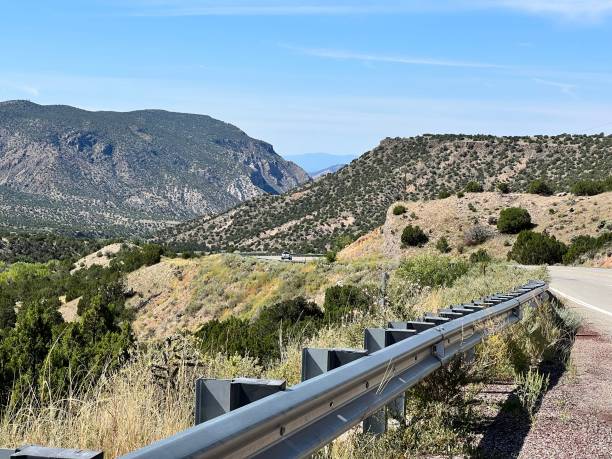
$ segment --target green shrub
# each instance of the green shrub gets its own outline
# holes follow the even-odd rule
[[[401,236],[401,241],[403,246],[421,246],[429,241],[428,237],[419,226],[408,225],[404,229]]]
[[[15,324],[16,319],[15,306],[15,299],[11,296],[0,290],[0,330],[6,328],[12,328]]]
[[[457,191],[457,195],[456,193],[457,198],[462,198],[466,195],[463,192],[459,191],[458,193]]]
[[[469,181],[465,187],[465,191],[471,193],[483,192],[484,190],[483,186],[481,183],[474,181]]]
[[[548,235],[527,230],[521,232],[508,255],[508,259],[514,260],[522,264],[531,264],[535,265],[542,264],[552,264],[561,262],[567,250],[565,244]]]
[[[406,259],[401,264],[397,271],[397,275],[413,283],[423,287],[428,287],[451,286],[455,280],[462,276],[468,271],[469,267],[468,263],[460,259],[454,260],[452,257],[431,255],[421,255]]]
[[[333,286],[326,289],[324,303],[325,321],[329,323],[334,323],[339,321],[343,318],[349,316],[359,311],[363,312],[368,310],[373,305],[373,299],[362,289],[353,285],[345,285],[343,286]]]
[[[506,194],[510,192],[510,188],[508,183],[504,182],[501,182],[497,183],[496,187],[498,191],[504,194]]]
[[[575,183],[571,188],[571,192],[579,196],[592,196],[603,193],[606,189],[603,181],[582,180]]]
[[[323,318],[323,313],[316,304],[308,301],[301,296],[285,301],[263,308],[258,316],[252,320],[231,317],[222,321],[212,320],[203,325],[196,333],[200,340],[200,347],[202,351],[210,353],[220,352],[231,355],[235,354],[257,358],[261,363],[268,364],[280,358],[280,336],[283,340],[283,344],[298,332],[302,336],[308,336],[314,333],[320,325],[319,320]]]
[[[512,207],[501,210],[497,223],[497,228],[502,233],[515,234],[527,229],[533,228],[532,227],[531,217],[527,209]]]
[[[586,236],[578,236],[574,238],[563,257],[563,262],[566,264],[572,263],[578,260],[581,256],[586,254],[593,255],[598,251],[607,246],[612,244],[612,233],[608,232],[603,234],[598,237]]]
[[[397,205],[393,207],[393,211],[392,211],[394,215],[401,215],[405,213],[406,213],[406,207],[402,205]]]
[[[544,375],[530,368],[526,373],[516,372],[514,380],[517,387],[516,392],[519,400],[523,408],[527,412],[531,419],[533,419],[537,404],[543,393],[545,393],[549,385],[549,375]]]
[[[436,243],[436,248],[439,252],[443,253],[447,253],[451,251],[451,248],[446,237],[442,236]]]
[[[477,251],[472,253],[469,258],[470,263],[474,264],[477,263],[487,263],[491,261],[492,259],[491,257],[485,249],[482,248]]]
[[[151,266],[160,262],[163,253],[163,249],[161,246],[154,244],[145,244],[141,247],[128,248],[120,250],[115,258],[113,258],[110,265],[111,269],[122,272],[131,272],[136,270],[143,266]]]
[[[536,194],[545,196],[549,196],[553,194],[553,190],[548,183],[541,179],[537,179],[532,181],[529,185],[528,189],[528,193],[532,194]]]
[[[337,251],[333,250],[330,250],[325,253],[325,257],[328,262],[331,263],[335,262],[337,258]]]
[[[438,199],[445,199],[451,196],[451,194],[450,192],[446,190],[443,190],[438,193]]]

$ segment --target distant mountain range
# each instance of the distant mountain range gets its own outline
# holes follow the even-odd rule
[[[327,153],[305,153],[307,154],[289,155],[283,155],[286,159],[297,164],[309,173],[309,175],[313,178],[322,172],[333,167],[337,167],[338,168],[349,163],[358,157],[358,155],[339,155]]]
[[[318,171],[310,172],[309,175],[314,179],[318,179],[328,174],[336,172],[346,165],[347,164],[336,164]]]
[[[236,127],[208,116],[168,112],[159,110],[143,110],[123,113],[103,111],[93,112],[60,105],[44,106],[25,101],[0,102],[0,228],[52,228],[66,232],[102,235],[143,234],[186,219],[219,213],[260,194],[280,194],[311,180],[298,165],[279,157],[270,144],[252,138]]]
[[[434,199],[443,191],[453,193],[463,190],[469,181],[478,181],[488,190],[494,189],[497,181],[507,182],[512,191],[525,191],[532,180],[542,177],[558,191],[567,191],[575,181],[588,178],[606,178],[612,169],[612,136],[594,135],[572,135],[523,137],[499,137],[483,135],[426,135],[411,138],[387,138],[376,147],[338,171],[279,196],[259,196],[217,216],[201,218],[172,227],[160,233],[159,239],[179,246],[218,251],[230,250],[278,252],[287,249],[299,253],[324,251],[339,235],[361,236],[383,223],[388,207],[397,200]]]

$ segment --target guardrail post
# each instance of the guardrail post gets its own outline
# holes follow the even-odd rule
[[[388,323],[388,328],[399,329],[411,329],[416,330],[417,333],[427,330],[436,326],[434,323],[421,321],[392,321]]]
[[[75,449],[53,448],[44,447],[33,445],[28,445],[13,449],[0,449],[0,459],[11,459],[15,458],[30,459],[103,459],[103,452],[99,451],[94,451]]]
[[[351,349],[308,348],[303,348],[302,353],[302,382],[351,362],[367,355],[367,350]]]
[[[368,353],[372,353],[410,337],[416,335],[417,331],[415,329],[399,328],[366,328],[364,331],[364,346]],[[387,428],[387,414],[393,418],[403,423],[405,419],[405,395],[403,394],[383,408],[367,418],[363,422],[363,431],[369,433],[377,435],[385,432]]]
[[[196,381],[195,425],[197,425],[238,408],[280,391],[284,391],[286,386],[286,381],[282,380],[265,380],[249,378],[223,379],[211,379],[201,378]]]

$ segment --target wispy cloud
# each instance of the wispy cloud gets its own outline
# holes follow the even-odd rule
[[[0,89],[4,88],[12,91],[16,91],[23,94],[28,96],[35,97],[39,96],[40,92],[39,88],[35,86],[21,83],[17,83],[13,81],[7,80],[0,80]]]
[[[489,2],[478,2],[483,6],[487,5],[511,9],[533,14],[562,16],[571,19],[582,19],[595,20],[600,19],[612,13],[612,0],[494,0]]]
[[[534,78],[533,81],[540,84],[556,88],[564,94],[574,97],[576,97],[575,91],[576,87],[574,84],[546,80],[538,78]]]
[[[349,51],[332,49],[318,48],[304,48],[289,46],[284,47],[311,56],[340,60],[351,60],[365,62],[376,62],[400,64],[426,66],[461,67],[459,68],[490,68],[495,69],[508,68],[505,66],[491,63],[433,58],[427,57],[416,57],[376,54],[358,53]]]
[[[351,15],[395,13],[401,11],[413,11],[425,2],[421,0],[370,1],[351,1],[341,0],[324,2],[315,0],[308,2],[289,0],[248,1],[242,0],[211,1],[207,0],[172,0],[152,1],[144,0],[132,4],[133,15],[154,16],[263,16],[316,15]]]
[[[299,15],[354,15],[412,13],[426,11],[449,12],[471,10],[505,9],[530,14],[560,17],[576,20],[598,20],[612,14],[612,0],[438,0],[434,1],[416,0],[332,0],[328,1],[312,0],[306,2],[298,0],[136,0],[129,2],[114,0],[107,0],[116,2],[120,6],[129,10],[130,14],[142,16],[266,16]]]

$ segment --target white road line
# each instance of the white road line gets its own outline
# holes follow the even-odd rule
[[[598,307],[592,305],[583,301],[566,294],[552,287],[549,287],[549,290],[555,294],[565,298],[570,301],[585,307],[596,311],[612,317],[612,313]]]

